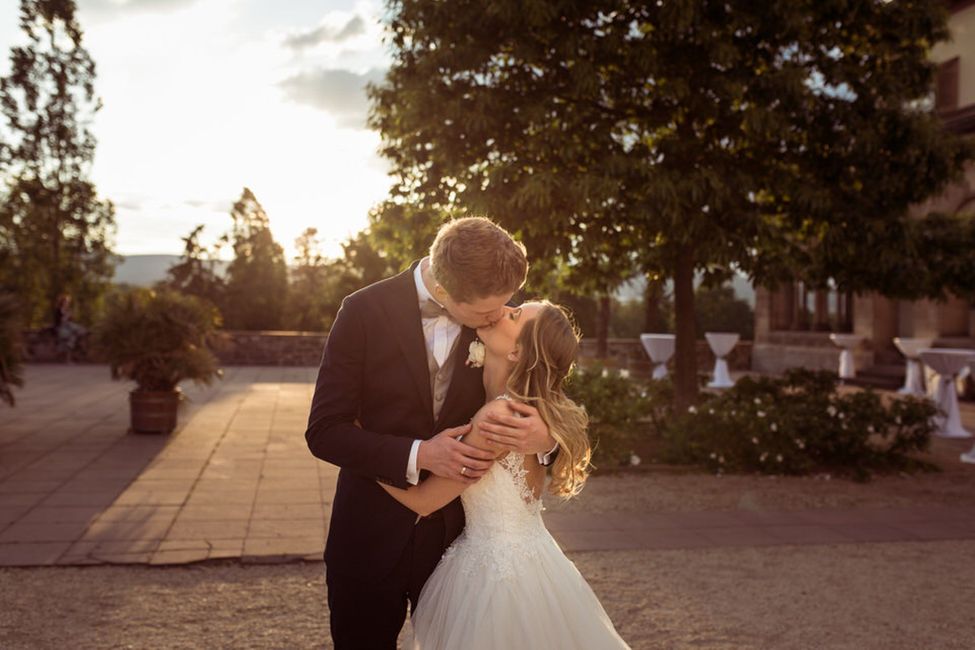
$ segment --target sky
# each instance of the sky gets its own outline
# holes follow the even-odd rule
[[[306,227],[317,227],[326,255],[340,255],[340,243],[366,226],[368,210],[386,197],[390,184],[386,164],[378,154],[379,135],[366,129],[367,100],[363,85],[381,79],[390,62],[378,20],[382,0],[288,0],[78,0],[78,17],[84,32],[83,43],[97,65],[96,90],[104,104],[92,127],[99,142],[91,175],[101,196],[116,203],[116,252],[123,254],[180,254],[183,237],[199,224],[205,224],[203,242],[212,242],[230,228],[229,210],[245,186],[251,188],[269,215],[272,231],[291,261],[295,239]],[[20,41],[17,0],[0,0],[0,75],[9,72],[9,48]]]

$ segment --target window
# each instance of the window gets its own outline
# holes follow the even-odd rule
[[[935,109],[939,111],[953,110],[958,107],[959,95],[959,58],[955,57],[939,65],[936,75],[935,98]]]

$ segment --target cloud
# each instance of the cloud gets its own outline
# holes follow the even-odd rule
[[[368,83],[379,83],[384,77],[385,71],[377,68],[362,74],[358,74],[344,69],[325,69],[303,72],[282,81],[279,85],[285,92],[286,97],[292,102],[309,106],[328,113],[336,118],[338,125],[353,128],[364,128],[368,107],[368,100],[364,89]]]
[[[117,209],[132,211],[138,211],[142,209],[144,204],[144,200],[133,198],[124,198],[115,201],[114,204]]]
[[[147,12],[171,12],[194,4],[199,0],[81,0],[79,4],[81,11],[103,17],[118,15],[124,13]]]
[[[318,45],[325,42],[340,42],[365,33],[366,29],[365,20],[359,15],[355,15],[342,26],[338,27],[325,24],[313,29],[293,34],[287,37],[284,42],[286,46],[293,49],[300,50]]]
[[[231,200],[217,200],[195,199],[182,200],[182,205],[196,209],[208,210],[214,212],[230,212],[234,202]]]

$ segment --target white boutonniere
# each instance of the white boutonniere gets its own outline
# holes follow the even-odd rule
[[[485,346],[479,339],[475,338],[469,345],[469,355],[466,361],[467,366],[475,368],[479,368],[484,365],[485,355]]]

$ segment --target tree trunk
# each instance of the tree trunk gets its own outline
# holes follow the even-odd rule
[[[662,293],[663,283],[655,279],[648,274],[646,277],[647,281],[644,297],[645,299],[645,318],[643,332],[652,333],[663,330],[663,325],[661,315],[660,304]]]
[[[828,297],[828,292],[824,290],[816,290],[814,296],[814,322],[813,329],[817,331],[830,331]]]
[[[679,413],[696,402],[698,397],[698,387],[696,353],[696,341],[693,280],[695,263],[693,249],[688,246],[682,246],[678,252],[674,280],[674,293],[676,328],[675,370],[675,405]]]
[[[597,358],[605,360],[608,356],[608,341],[609,325],[611,313],[611,297],[608,295],[602,295],[599,299],[596,331],[597,343]]]

